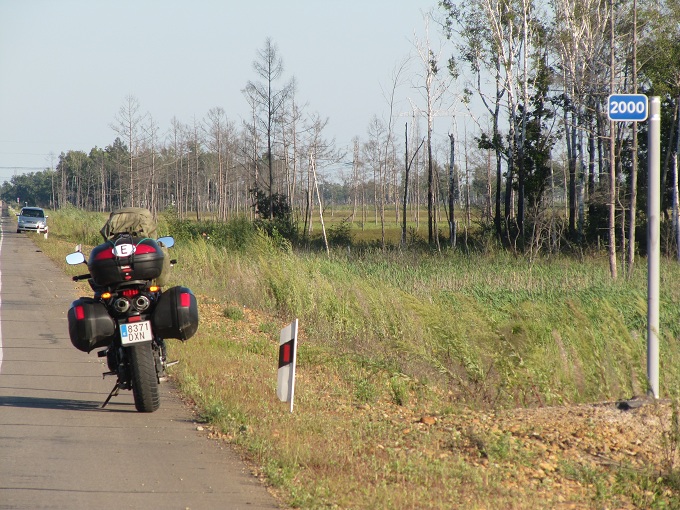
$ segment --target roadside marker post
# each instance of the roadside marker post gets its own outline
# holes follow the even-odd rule
[[[281,402],[290,402],[290,412],[293,413],[293,408],[297,346],[298,319],[295,319],[293,322],[281,330],[280,335],[278,365],[277,396]]]

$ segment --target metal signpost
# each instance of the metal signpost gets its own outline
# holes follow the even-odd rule
[[[660,178],[661,156],[661,98],[657,96],[651,97],[651,103],[644,94],[611,94],[607,100],[609,120],[616,122],[644,122],[649,115],[649,155],[647,183],[648,188],[647,209],[647,263],[648,267],[647,278],[647,379],[649,386],[649,393],[655,398],[659,398],[659,264],[661,248],[660,243],[661,185]]]
[[[651,100],[648,140],[649,150],[648,173],[648,302],[648,354],[647,365],[649,389],[655,399],[659,399],[659,325],[660,245],[660,136],[661,127],[660,97],[655,95]]]
[[[648,228],[647,232],[648,250],[648,317],[647,340],[647,371],[649,392],[655,399],[659,399],[659,289],[660,273],[659,269],[660,261],[660,97],[656,96],[652,97],[650,102],[644,94],[615,94],[608,97],[608,116],[611,121],[639,122],[647,120],[649,115],[649,133],[648,142],[649,148],[648,171]]]

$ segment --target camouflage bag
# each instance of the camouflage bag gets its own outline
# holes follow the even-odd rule
[[[147,237],[155,240],[157,237],[157,226],[150,211],[144,208],[130,207],[126,207],[112,212],[103,228],[100,231],[105,241],[109,240],[122,233],[126,233],[138,237]]]
[[[118,234],[129,234],[137,238],[145,238],[157,239],[157,226],[150,211],[144,208],[132,207],[127,207],[112,212],[100,232],[106,241],[113,240]],[[155,281],[156,285],[164,286],[167,282],[168,274],[171,266],[170,259],[167,248],[161,243],[159,244],[164,255],[163,262],[163,268],[161,274]]]

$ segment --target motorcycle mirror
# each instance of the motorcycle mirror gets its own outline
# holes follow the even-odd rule
[[[66,262],[70,265],[75,265],[80,264],[85,262],[85,257],[83,253],[79,252],[75,252],[70,254],[66,256]]]
[[[171,236],[167,236],[157,239],[157,242],[162,244],[166,247],[169,248],[173,247],[175,242],[173,237]]]

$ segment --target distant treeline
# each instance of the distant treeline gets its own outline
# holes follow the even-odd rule
[[[325,133],[328,121],[302,107],[293,80],[282,82],[282,58],[269,38],[254,62],[255,81],[248,81],[242,92],[253,116],[236,124],[220,106],[209,110],[204,118],[185,124],[175,118],[163,133],[150,114],[141,115],[138,100],[128,95],[112,126],[118,135],[109,147],[60,153],[55,169],[14,177],[0,189],[2,199],[58,208],[68,203],[83,209],[106,211],[125,205],[145,206],[155,212],[172,206],[180,217],[211,218],[221,221],[236,216],[271,220],[289,214],[303,232],[311,229],[312,219],[331,207],[346,206],[348,219],[357,222],[403,222],[402,239],[406,238],[406,220],[418,220],[421,209],[427,211],[428,243],[440,247],[442,239],[455,246],[458,232],[485,231],[511,250],[532,254],[592,246],[608,248],[614,277],[617,249],[632,263],[635,252],[644,251],[644,237],[635,233],[646,226],[647,123],[610,122],[608,95],[637,92],[661,98],[662,208],[669,227],[665,230],[666,252],[675,252],[680,224],[678,218],[678,149],[680,145],[680,7],[672,0],[605,2],[589,0],[474,0],[460,4],[443,0],[436,15],[441,29],[451,42],[447,52],[436,53],[426,41],[415,41],[412,61],[395,76],[386,120],[375,116],[365,128],[365,139],[355,137],[351,147],[339,149]],[[441,111],[452,111],[465,104],[478,107],[468,109],[465,133],[442,133]],[[412,113],[404,117],[396,101],[411,100]],[[403,82],[412,85],[400,97]]]

